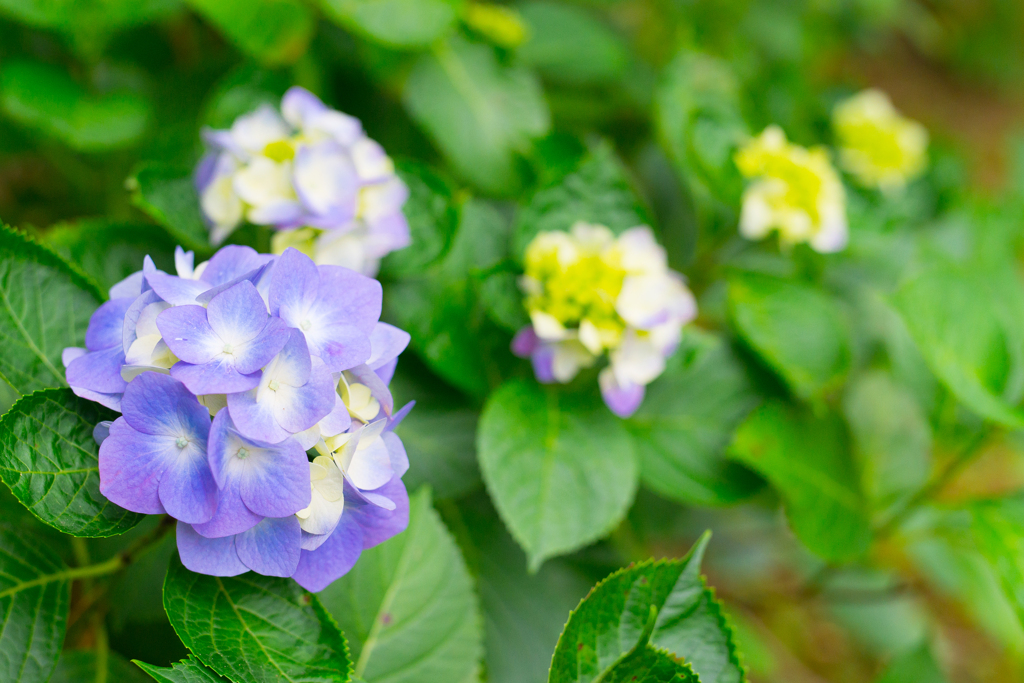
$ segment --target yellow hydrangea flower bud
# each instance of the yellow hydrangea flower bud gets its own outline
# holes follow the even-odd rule
[[[927,162],[928,132],[921,124],[902,116],[883,92],[870,88],[837,105],[833,113],[833,123],[839,147],[841,165],[864,186],[889,192],[900,190],[925,169]]]
[[[809,149],[788,142],[782,129],[773,125],[744,145],[735,156],[737,167],[744,176],[755,180],[744,192],[739,228],[742,235],[749,239],[763,239],[773,230],[778,231],[781,243],[786,246],[805,241],[815,250],[824,253],[839,251],[846,246],[848,232],[843,185],[824,148],[818,147]]]

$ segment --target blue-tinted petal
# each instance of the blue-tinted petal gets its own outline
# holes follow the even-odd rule
[[[217,485],[213,478],[206,456],[206,440],[199,442],[191,442],[185,447],[179,449],[164,472],[160,482],[159,493],[161,502],[169,514],[179,520],[193,524],[198,524],[209,521],[213,516],[217,507]]]
[[[71,387],[78,387],[99,393],[122,393],[128,384],[121,378],[120,369],[124,362],[124,354],[121,347],[118,345],[110,348],[81,355],[71,361],[66,370],[66,380]]]
[[[122,330],[126,312],[135,299],[126,297],[109,300],[102,305],[91,315],[86,334],[85,341],[87,349],[94,351],[120,346],[122,342]]]
[[[177,544],[182,564],[191,571],[214,576],[235,576],[247,572],[248,568],[239,560],[235,547],[235,536],[219,538],[204,538],[187,524],[179,521],[176,527]]]
[[[172,462],[176,445],[173,437],[144,434],[132,429],[122,417],[111,423],[108,436],[100,446],[98,462],[101,493],[114,503],[126,509],[145,514],[162,514],[166,511],[159,498],[159,486],[161,478]]]
[[[209,322],[207,309],[197,305],[183,305],[173,307],[163,311],[158,315],[156,323],[164,341],[176,357],[187,363],[198,364],[208,363],[222,353],[227,342],[220,337]]]
[[[313,592],[320,591],[345,574],[354,566],[363,549],[362,529],[354,518],[350,518],[345,514],[333,533],[315,550],[302,550],[297,569],[292,576],[303,588]]]
[[[252,529],[235,536],[235,547],[239,558],[246,566],[260,574],[271,576],[288,577],[294,573],[299,562],[301,537],[301,530],[298,520],[292,516],[281,518],[266,518]]]
[[[228,394],[247,391],[258,386],[261,374],[259,371],[249,374],[243,374],[236,369],[230,359],[222,355],[213,361],[200,365],[196,365],[183,362],[176,363],[170,370],[170,375],[181,382],[193,393],[197,395],[208,394]]]

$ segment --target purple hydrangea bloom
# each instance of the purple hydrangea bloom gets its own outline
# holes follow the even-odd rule
[[[191,252],[175,251],[175,276],[158,270],[147,256],[142,269],[111,289],[112,299],[96,310],[86,333],[86,348],[65,349],[66,378],[77,394],[123,412],[115,421],[97,424],[93,435],[100,444],[101,491],[114,503],[144,514],[168,514],[178,520],[178,544],[183,563],[194,571],[226,576],[250,571],[290,577],[317,591],[350,569],[362,551],[403,530],[408,523],[408,499],[401,477],[409,466],[405,450],[393,430],[409,407],[393,415],[389,381],[410,336],[379,321],[382,288],[375,280],[338,266],[319,266],[294,249],[276,258],[231,245],[197,266]],[[258,130],[245,133],[255,140]]]
[[[229,130],[206,130],[203,136],[210,150],[196,169],[195,179],[204,216],[211,230],[211,240],[217,244],[245,221],[278,229],[274,252],[281,253],[289,246],[300,246],[320,265],[339,265],[373,276],[383,255],[410,244],[409,227],[402,210],[409,193],[382,147],[366,136],[358,120],[325,106],[315,95],[299,87],[292,87],[283,97],[280,112],[267,105],[237,119]]]
[[[102,493],[115,503],[132,511],[150,514],[167,513],[180,520],[190,523],[203,523],[212,518],[217,506],[217,487],[207,459],[207,444],[210,427],[209,413],[178,380],[158,373],[143,373],[127,385],[122,402],[122,416],[110,424],[109,435],[100,446],[99,461]]]

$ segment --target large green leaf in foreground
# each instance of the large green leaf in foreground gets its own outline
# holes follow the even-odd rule
[[[57,555],[39,539],[26,534],[20,534],[6,527],[0,527],[0,680],[22,683],[45,683],[53,672],[64,640],[69,600],[69,582],[65,574],[66,569]]]
[[[363,553],[354,568],[320,594],[325,606],[335,616],[351,643],[356,676],[370,683],[467,683],[476,680],[482,651],[482,631],[478,605],[470,576],[457,546],[431,504],[429,492],[422,489],[410,501],[410,523],[405,532]]]
[[[223,578],[193,573],[185,568],[174,553],[164,586],[164,605],[172,625],[184,644],[206,665],[237,683],[301,682],[306,683],[346,683],[350,678],[351,663],[344,638],[317,598],[300,588],[293,580],[262,576],[251,572],[237,577]]]
[[[95,285],[51,251],[12,229],[0,225],[0,349],[0,376],[20,393],[25,394],[44,388],[65,386],[61,353],[65,347],[84,345],[84,339],[90,316],[104,299]]]
[[[632,652],[647,642],[690,664],[703,683],[739,683],[744,677],[736,652],[732,633],[711,590],[706,587],[698,570],[709,536],[705,535],[685,559],[648,561],[620,570],[600,582],[572,613],[560,638],[552,662],[549,683],[589,683],[611,668]],[[640,659],[657,659],[651,654]],[[638,680],[674,680],[654,678]]]
[[[141,662],[136,662],[141,669],[148,673],[151,678],[162,683],[227,683],[228,679],[224,678],[190,656],[180,662],[175,663],[169,668],[158,667]]]
[[[75,396],[70,389],[46,389],[21,398],[0,421],[0,476],[24,505],[41,520],[63,532],[77,536],[96,537],[118,535],[133,527],[143,519],[143,515],[125,510],[107,500],[99,491],[98,446],[93,437],[93,429],[99,421],[115,419],[116,414],[90,401]]]
[[[638,478],[638,467],[632,441],[622,422],[611,414],[595,395],[578,396],[543,387],[531,380],[512,380],[501,387],[488,399],[478,429],[478,453],[483,477],[497,509],[518,543],[526,550],[531,568],[536,569],[545,559],[580,548],[610,532],[624,516],[634,496]]]

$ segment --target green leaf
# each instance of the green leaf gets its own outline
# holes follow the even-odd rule
[[[489,397],[479,424],[478,451],[483,479],[503,520],[519,544],[526,550],[531,570],[536,570],[545,559],[583,547],[610,532],[623,518],[635,494],[638,476],[637,458],[629,435],[623,424],[594,396],[569,394],[550,387],[544,389],[532,380],[511,380],[503,385]]]
[[[442,382],[426,371],[416,372],[410,371],[411,359],[403,359],[389,387],[398,405],[415,399],[416,407],[406,417],[395,431],[401,438],[409,457],[410,468],[403,478],[408,489],[415,490],[422,484],[429,484],[437,499],[454,499],[482,485],[476,455],[476,434],[479,412],[463,395],[444,386]]]
[[[229,679],[221,676],[194,658],[190,657],[175,663],[169,668],[158,667],[143,662],[135,661],[135,663],[153,679],[162,683],[230,683]]]
[[[628,658],[627,653],[637,653],[649,642],[689,664],[703,683],[740,683],[745,678],[736,653],[733,635],[711,590],[707,588],[700,574],[700,565],[710,534],[706,534],[683,560],[646,561],[615,572],[597,585],[570,616],[556,648],[551,666],[550,683],[591,682],[615,664]]]
[[[654,119],[663,145],[681,177],[695,195],[699,203],[714,199],[729,205],[737,205],[743,188],[743,181],[732,159],[736,149],[749,134],[740,109],[740,89],[735,75],[728,63],[684,48],[666,68],[660,85],[656,92]]]
[[[305,53],[315,29],[315,17],[307,5],[299,0],[186,0],[187,4],[220,30],[243,53],[254,58],[267,65],[291,64],[296,61]]]
[[[809,549],[828,560],[841,561],[853,559],[866,552],[871,540],[871,530],[863,494],[860,489],[841,421],[832,413],[820,419],[778,401],[771,401],[756,409],[738,429],[731,447],[731,454],[769,480],[784,499],[787,516],[796,534]]]
[[[738,425],[759,400],[742,366],[724,341],[709,336],[699,337],[691,333],[680,350],[669,359],[665,372],[648,387],[644,402],[636,414],[626,422],[640,457],[641,477],[645,485],[662,495],[685,504],[700,505],[726,505],[745,498],[760,488],[761,481],[725,456],[725,449]]]
[[[521,184],[517,157],[528,152],[533,139],[545,135],[550,126],[550,116],[540,87],[532,73],[521,67],[500,65],[492,48],[469,42],[461,37],[452,37],[449,41],[437,45],[414,65],[405,87],[404,101],[412,117],[425,129],[461,176],[492,195],[512,193]]]
[[[1014,609],[1020,621],[1024,626],[1024,498],[1020,495],[995,501],[978,503],[972,507],[972,532],[978,548],[989,563],[997,576],[1007,599]]]
[[[139,168],[130,181],[133,192],[132,203],[166,229],[184,248],[194,250],[202,254],[210,252],[208,231],[204,222],[197,192],[192,178],[171,167],[150,163]]]
[[[882,675],[874,683],[946,683],[947,679],[932,654],[929,646],[925,644],[900,656],[890,663]]]
[[[487,681],[491,683],[534,683],[545,680],[551,663],[551,656],[567,617],[589,591],[594,581],[568,560],[558,559],[548,560],[536,573],[527,573],[525,555],[509,534],[484,493],[459,502],[459,507],[446,506],[443,510],[451,528],[466,531],[460,540],[476,574],[484,620]]]
[[[72,34],[112,32],[117,29],[143,24],[175,11],[179,6],[178,0],[105,0],[101,2],[83,2],[79,0],[0,0],[0,14],[6,14],[22,23],[41,28],[53,29]]]
[[[931,467],[931,427],[922,409],[909,391],[893,381],[889,374],[882,371],[871,371],[852,382],[844,401],[844,412],[853,438],[854,454],[857,458],[863,490],[876,508],[883,508],[914,492],[925,484]]]
[[[326,15],[340,25],[361,34],[370,39],[391,47],[402,48],[426,47],[451,31],[462,8],[463,0],[320,0],[320,4]]]
[[[45,243],[60,255],[80,268],[94,279],[102,289],[106,290],[126,277],[141,269],[144,257],[149,254],[160,269],[173,271],[173,254],[175,243],[162,228],[144,223],[124,223],[101,219],[87,219],[71,223],[59,224],[45,233]]]
[[[70,389],[46,389],[21,398],[0,421],[0,476],[24,505],[39,519],[65,533],[82,537],[101,537],[121,534],[139,523],[144,516],[123,509],[107,500],[99,491],[98,447],[93,437],[93,429],[99,421],[115,419],[116,414],[95,403],[75,396]]]
[[[57,139],[73,149],[82,152],[98,152],[127,147],[137,142],[145,132],[151,117],[150,103],[136,94],[127,92],[93,95],[86,92],[63,70],[46,64],[24,61],[9,61],[0,72],[0,107],[6,115],[20,124]]]
[[[982,417],[1014,429],[1024,428],[1024,415],[1006,402],[1002,394],[1009,373],[1008,364],[1010,335],[989,289],[979,276],[953,267],[938,266],[926,270],[903,284],[894,296],[894,303],[928,365],[940,380],[963,404]]]
[[[507,250],[507,227],[501,214],[492,206],[480,200],[469,200],[463,206],[457,232],[445,257],[421,275],[396,282],[389,286],[385,303],[386,317],[412,336],[412,347],[431,369],[451,384],[474,396],[486,396],[497,373],[492,360],[502,354],[509,356],[508,338],[491,324],[478,300],[478,274],[502,260]]]
[[[0,376],[20,393],[25,394],[44,388],[65,386],[65,377],[60,355],[65,347],[83,345],[89,318],[104,298],[95,284],[51,251],[12,229],[0,225],[0,345],[4,350],[0,357]]]
[[[334,621],[326,612],[317,597],[304,591],[292,580],[259,575],[251,572],[237,577],[225,578],[192,573],[182,565],[177,554],[173,554],[164,586],[164,605],[174,630],[193,654],[216,672],[238,683],[259,683],[278,681],[346,683],[350,679],[351,664],[345,640]]]
[[[608,27],[599,21],[589,12],[579,7],[542,1],[535,1],[519,5],[518,10],[529,29],[529,39],[517,48],[517,55],[524,64],[536,68],[545,79],[572,85],[593,85],[616,81],[624,76],[630,60],[630,55],[622,39]]]
[[[432,507],[429,490],[421,490],[410,499],[410,523],[405,532],[363,553],[353,570],[320,593],[324,604],[335,617],[350,640],[355,663],[354,674],[369,683],[467,683],[476,679],[483,648],[479,609],[470,576],[454,541]]]
[[[150,679],[137,667],[115,652],[106,650],[101,653],[93,650],[66,650],[61,655],[49,683],[83,683],[91,681],[107,681],[111,683],[147,683]]]
[[[729,281],[728,299],[732,319],[739,332],[750,345],[786,382],[797,396],[805,400],[815,399],[840,385],[849,369],[851,361],[849,334],[841,312],[834,301],[824,293],[805,285],[761,274],[747,272],[734,275]]]
[[[676,660],[672,655],[663,650],[648,646],[644,646],[629,653],[603,673],[600,679],[601,683],[700,683],[698,678],[689,667]],[[566,678],[551,678],[552,683],[573,680]]]
[[[608,143],[602,143],[594,147],[570,173],[533,194],[519,211],[515,222],[512,250],[514,255],[521,256],[532,239],[541,231],[567,231],[578,221],[603,224],[617,234],[636,225],[650,224],[647,212],[639,202],[630,185],[623,166]]]
[[[402,209],[410,226],[411,246],[392,253],[385,257],[382,266],[382,278],[401,278],[421,274],[446,253],[451,245],[459,223],[459,212],[453,197],[454,190],[449,183],[424,164],[410,162],[397,162],[396,167],[398,174],[409,189],[409,197]]]
[[[70,595],[69,582],[65,575],[66,569],[57,555],[37,537],[18,533],[6,527],[0,527],[0,647],[0,680],[24,683],[45,683],[53,672],[64,640]]]

